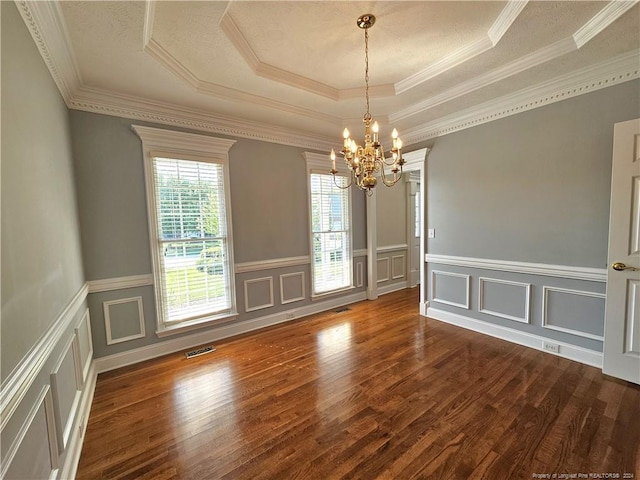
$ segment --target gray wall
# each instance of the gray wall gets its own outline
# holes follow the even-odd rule
[[[103,280],[151,273],[150,253],[141,142],[131,128],[132,124],[153,126],[170,129],[175,128],[80,111],[69,111],[72,134],[85,270],[88,280]],[[246,139],[238,139],[229,152],[230,189],[235,260],[237,264],[310,255],[306,164],[302,154],[305,149]],[[156,316],[152,285],[133,288],[91,293],[89,300],[96,358],[156,344],[190,334],[159,338],[156,334]],[[308,307],[311,303],[309,265],[243,272],[236,275],[237,304],[240,315],[237,323],[289,310]],[[104,302],[142,297],[144,318],[117,319],[117,308],[112,308],[110,320],[123,326],[129,320],[140,333],[140,320],[145,326],[145,336],[107,346],[104,309]],[[357,191],[353,197],[353,249],[366,249],[366,220],[364,195]],[[288,298],[298,298],[294,293],[284,292],[285,302],[280,301],[280,275],[289,289],[296,280],[304,281],[305,299],[287,303]],[[264,305],[270,301],[264,293],[269,284],[273,287],[273,306],[252,310],[257,305]],[[245,284],[248,280],[248,294],[255,296],[245,304]],[[271,276],[271,281],[251,282]],[[132,299],[127,310],[134,311]],[[364,286],[355,291],[364,292]]]
[[[613,124],[640,116],[640,82],[635,80],[437,138],[427,159],[426,218],[428,228],[436,228],[436,237],[426,242],[426,253],[430,254],[578,267],[606,268],[607,257]],[[586,282],[546,276],[537,276],[429,263],[425,288],[430,307],[600,351],[603,342],[584,337],[582,333],[600,335],[603,329],[605,299],[591,293],[604,294],[605,282]],[[479,311],[480,277],[531,284],[531,317],[529,325]],[[433,300],[432,283],[434,270],[469,275],[471,303],[468,309]],[[516,302],[510,295],[523,295],[523,288],[488,282],[494,308],[487,310],[513,311]],[[435,274],[441,279],[436,297],[453,299],[460,298],[461,277]],[[574,334],[544,328],[542,305],[545,286],[548,299],[547,322],[564,322],[560,327],[578,332]],[[557,288],[569,290],[573,293],[558,293]]]
[[[2,278],[1,369],[3,381],[49,327],[84,283],[73,177],[69,128],[66,107],[23,22],[13,3],[2,1],[2,101],[1,242]]]
[[[1,327],[2,429],[0,443],[0,456],[4,478],[72,478],[73,453],[79,454],[83,419],[88,417],[89,399],[93,392],[90,370],[92,355],[86,303],[71,153],[70,132],[66,107],[14,3],[1,1],[2,164],[1,179]]]
[[[407,243],[407,214],[406,210],[407,194],[407,188],[404,176],[394,187],[385,187],[381,181],[376,189],[376,196],[377,246],[382,247]]]
[[[427,215],[429,228],[436,228],[436,238],[428,241],[427,252],[436,254],[602,268],[606,267],[613,128],[614,123],[640,116],[639,81],[632,81],[437,138],[427,160]]]

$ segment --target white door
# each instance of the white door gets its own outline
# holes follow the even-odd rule
[[[629,381],[640,384],[640,141],[640,119],[615,124],[614,131],[613,166],[612,177],[607,286],[603,367],[604,373]]]
[[[408,283],[408,287],[412,288],[420,284],[420,275],[421,257],[420,253],[421,227],[420,221],[421,217],[420,192],[420,179],[418,171],[408,172],[407,183],[407,237],[408,253],[407,257]]]

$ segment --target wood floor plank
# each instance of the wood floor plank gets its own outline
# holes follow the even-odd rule
[[[327,312],[219,342],[215,352],[188,360],[179,352],[99,375],[77,474],[78,479],[320,479],[503,479],[532,478],[533,473],[630,473],[640,477],[640,387],[604,376],[598,369],[419,316],[416,289],[390,293],[375,301],[361,302],[340,313]]]

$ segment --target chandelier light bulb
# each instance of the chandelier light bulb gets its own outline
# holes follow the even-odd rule
[[[396,128],[394,128],[392,132],[392,138],[394,139],[398,138],[398,132]]]
[[[377,121],[375,121],[372,126],[372,130],[374,133],[378,133],[379,131],[379,126]]]
[[[344,139],[348,139],[350,135],[349,131],[346,127],[343,132],[343,137]]]

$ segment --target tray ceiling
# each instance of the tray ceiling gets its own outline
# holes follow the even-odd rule
[[[47,55],[69,107],[106,112],[128,116],[127,109],[163,112],[202,122],[235,124],[237,129],[290,132],[291,137],[315,139],[324,149],[345,125],[357,133],[364,109],[364,34],[354,23],[362,13],[373,13],[378,19],[370,31],[371,112],[381,122],[381,136],[395,125],[415,141],[446,132],[442,126],[486,111],[530,97],[519,109],[534,108],[534,94],[561,95],[552,88],[599,88],[604,85],[588,85],[589,79],[612,76],[611,83],[638,77],[640,38],[640,5],[635,1],[499,1],[319,2],[259,1],[207,2],[76,1],[23,3],[21,11],[33,34],[45,39],[40,51]]]

